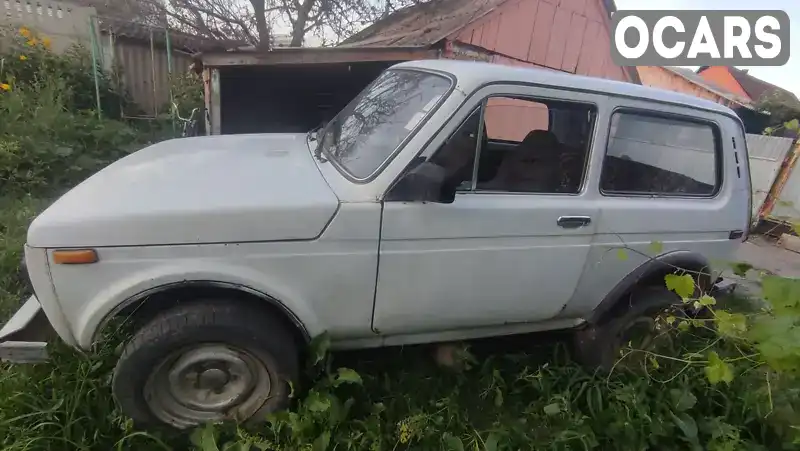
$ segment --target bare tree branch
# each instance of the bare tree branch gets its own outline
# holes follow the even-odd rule
[[[177,30],[215,40],[237,41],[254,45],[263,50],[269,50],[276,30],[288,29],[292,46],[302,46],[307,36],[312,35],[319,37],[324,44],[339,42],[369,24],[407,6],[422,3],[426,0],[383,0],[383,4],[370,0],[78,0],[87,3],[119,4],[118,11],[127,11],[128,16],[147,24],[167,25]]]

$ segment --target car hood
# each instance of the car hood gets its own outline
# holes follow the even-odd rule
[[[285,134],[229,135],[169,140],[150,146],[115,162],[89,178],[63,196],[33,221],[28,232],[28,245],[34,247],[133,246],[150,245],[217,243],[312,239],[320,234],[336,212],[339,201],[320,173],[303,135]]]

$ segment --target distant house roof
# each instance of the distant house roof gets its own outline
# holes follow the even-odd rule
[[[509,0],[430,0],[395,11],[343,41],[338,47],[367,47],[384,46],[421,47],[433,45],[472,23],[491,13]],[[622,68],[634,83],[640,84],[641,80],[635,67],[630,66]],[[601,0],[609,17],[617,10],[613,0]]]
[[[787,90],[750,75],[747,70],[744,70],[733,67],[727,67],[729,72],[753,101],[758,102],[763,96],[774,92],[778,92],[784,96],[795,101],[800,105],[800,100],[791,92]],[[698,69],[697,73],[700,74],[710,66],[703,66]]]
[[[486,15],[507,0],[431,0],[431,1],[410,6],[394,12],[381,19],[345,40],[339,46],[422,46],[436,43],[466,25]]]
[[[751,103],[749,100],[729,91],[713,82],[704,78],[693,71],[689,69],[678,67],[666,66],[663,68],[683,78],[692,83],[702,87],[707,90],[724,98],[733,102],[749,108],[751,107]]]
[[[409,6],[396,11],[379,20],[342,42],[339,46],[422,46],[436,43],[456,31],[490,13],[508,0],[430,0],[430,1]],[[613,0],[602,0],[609,16],[617,9]]]

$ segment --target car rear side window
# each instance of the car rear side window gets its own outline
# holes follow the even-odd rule
[[[605,194],[625,195],[684,196],[714,196],[721,182],[719,168],[720,156],[720,135],[716,126],[711,123],[686,119],[680,117],[654,114],[643,112],[626,111],[615,113],[612,117],[608,145],[603,165],[600,185],[601,191]]]

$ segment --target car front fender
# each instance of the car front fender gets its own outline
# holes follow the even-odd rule
[[[175,285],[197,282],[208,283],[230,287],[262,297],[267,302],[273,302],[287,313],[302,329],[305,334],[313,336],[321,332],[319,322],[308,302],[300,298],[299,294],[279,281],[245,266],[232,264],[222,265],[217,262],[213,264],[196,263],[190,266],[183,264],[151,267],[147,270],[130,274],[111,283],[90,299],[72,321],[78,347],[88,349],[97,337],[104,324],[127,306],[152,294]]]

